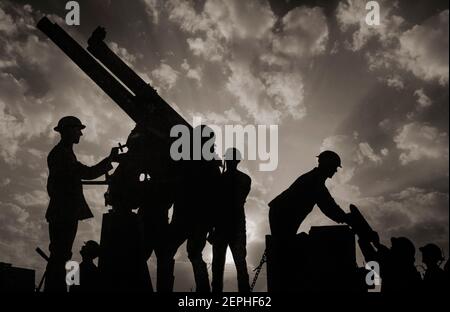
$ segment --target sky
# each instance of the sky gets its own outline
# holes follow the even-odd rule
[[[101,0],[80,1],[80,26],[65,25],[65,1],[7,1],[0,3],[0,261],[36,270],[38,280],[46,264],[34,250],[38,246],[48,251],[48,229],[44,217],[48,202],[46,190],[47,154],[60,138],[52,129],[63,115],[76,115],[88,126],[74,151],[81,162],[91,166],[108,154],[110,149],[126,139],[134,125],[130,118],[50,41],[34,26],[44,14],[61,26],[85,47],[92,31],[100,25],[107,29],[107,44],[190,123],[195,115],[212,124],[278,125],[278,168],[266,173],[259,170],[258,161],[244,159],[240,168],[252,177],[252,189],[246,203],[249,272],[257,266],[264,249],[265,234],[269,234],[267,203],[290,185],[297,177],[315,167],[317,154],[326,149],[335,150],[342,158],[343,168],[326,184],[339,205],[347,212],[350,203],[356,204],[387,246],[391,237],[407,236],[419,247],[430,242],[438,244],[448,258],[449,113],[448,108],[449,62],[449,18],[448,1],[400,1],[380,0],[380,26],[366,25],[366,1],[326,1],[204,0],[200,1],[162,0],[115,1]],[[86,186],[84,192],[94,215],[93,219],[81,222],[73,249],[74,260],[81,260],[78,252],[84,241],[91,239],[99,241],[102,216],[107,210],[103,201],[104,186]],[[188,291],[195,287],[184,244],[177,253],[175,290]],[[299,229],[307,232],[312,225],[333,225],[316,207]],[[225,279],[225,291],[237,290],[236,275],[231,256],[228,252]],[[265,272],[263,268],[255,290],[265,290]],[[204,250],[205,261],[211,263],[211,245]],[[149,262],[153,278],[155,262],[153,258]],[[421,258],[417,251],[416,260],[419,265]]]

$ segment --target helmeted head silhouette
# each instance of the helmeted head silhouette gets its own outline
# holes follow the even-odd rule
[[[415,259],[415,254],[416,250],[414,244],[408,238],[404,237],[392,237],[391,239],[391,243],[392,245],[391,250],[394,256],[395,257],[399,260],[414,263]]]
[[[330,165],[338,167],[342,167],[341,164],[341,160],[338,154],[332,151],[328,150],[322,152],[317,156],[318,158],[319,164],[323,164]]]
[[[98,257],[99,256],[100,248],[99,244],[96,241],[90,240],[84,243],[86,244],[81,248],[80,253],[83,258],[83,259],[92,260]]]
[[[73,116],[66,116],[61,118],[58,123],[54,130],[60,133],[63,140],[70,143],[75,144],[79,143],[80,138],[82,134],[81,130],[85,128],[85,127],[77,117]]]
[[[444,260],[441,249],[435,244],[431,243],[419,248],[419,249],[422,253],[423,262],[426,264],[436,264]]]
[[[77,117],[73,116],[65,116],[60,119],[56,127],[54,127],[54,130],[61,133],[62,132],[69,129],[73,128],[80,129],[80,130],[85,128],[85,127]]]
[[[322,152],[317,156],[318,159],[319,167],[324,173],[326,177],[330,178],[337,172],[337,168],[342,166],[341,165],[341,160],[338,154],[332,151],[327,150]]]
[[[224,158],[225,161],[234,161],[232,160],[239,162],[242,160],[242,156],[240,151],[236,148],[232,147],[233,148],[228,148],[225,153]]]
[[[242,159],[242,156],[240,151],[236,148],[232,147],[227,149],[224,155],[224,159],[226,163],[226,166],[227,170],[232,170],[236,169],[239,163]]]

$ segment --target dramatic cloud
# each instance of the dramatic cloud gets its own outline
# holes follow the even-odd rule
[[[426,190],[414,187],[404,189],[400,192],[385,197],[367,198],[363,198],[358,204],[369,219],[374,229],[383,229],[382,236],[386,241],[391,237],[405,236],[411,239],[419,247],[431,242],[436,243],[445,248],[448,238],[448,222],[449,214],[448,209],[449,199],[448,194],[439,192]]]
[[[286,14],[281,21],[281,32],[274,35],[273,42],[274,52],[283,54],[292,57],[302,57],[324,53],[328,39],[328,29],[326,19],[321,8],[316,7],[314,8],[299,7],[294,9]]]
[[[266,100],[264,106],[261,102],[264,100],[265,90],[265,85],[261,80],[250,72],[250,69],[238,64],[232,64],[231,67],[232,73],[227,84],[227,88],[231,93],[237,97],[239,105],[243,106],[253,117],[257,123],[264,124],[272,124],[277,123],[281,114],[280,112],[270,109],[270,105]]]
[[[420,25],[415,25],[408,29],[404,19],[398,15],[398,9],[394,1],[380,1],[380,25],[375,26],[365,23],[365,17],[368,12],[365,8],[366,1],[359,0],[347,1],[339,3],[337,14],[337,18],[342,31],[352,33],[352,42],[348,44],[353,51],[357,51],[367,47],[371,39],[376,40],[379,46],[379,50],[373,50],[366,52],[371,69],[399,67],[414,74],[418,78],[427,81],[437,80],[442,85],[448,85],[448,58],[449,44],[448,40],[449,22],[449,11],[445,10],[425,21]]]
[[[337,9],[336,16],[342,32],[351,32],[352,42],[345,42],[349,48],[354,51],[357,51],[364,47],[371,39],[379,40],[383,45],[387,45],[397,38],[399,27],[403,24],[404,20],[402,17],[392,14],[395,8],[393,1],[386,0],[378,1],[380,6],[380,25],[368,25],[366,22],[366,16],[369,11],[365,9],[367,1],[361,0],[351,0],[340,2]]]
[[[18,30],[17,29],[15,25],[11,16],[7,14],[6,14],[4,10],[0,8],[0,31],[3,32],[4,32],[9,35],[10,35]]]
[[[160,1],[156,0],[143,0],[143,1],[145,5],[145,10],[150,19],[154,24],[158,24],[159,20],[159,11]]]
[[[419,160],[423,158],[434,159],[439,159],[441,158],[448,159],[448,134],[445,132],[440,132],[437,128],[427,125],[415,122],[404,125],[399,131],[397,135],[394,139],[399,149],[403,151],[400,155],[400,160],[403,166],[413,161]]]
[[[275,17],[266,3],[255,1],[206,1],[203,12],[198,13],[189,2],[171,1],[167,6],[169,10],[169,19],[178,25],[191,36],[186,39],[189,48],[195,56],[201,57],[208,61],[222,61],[226,67],[223,71],[229,73],[226,87],[237,99],[240,106],[246,110],[256,123],[277,123],[287,116],[297,119],[303,118],[307,112],[304,102],[304,83],[301,72],[303,67],[315,56],[325,52],[328,36],[327,22],[321,8],[294,8],[280,20],[280,31],[273,32]]]
[[[262,76],[266,85],[266,93],[274,100],[276,105],[280,106],[287,110],[292,117],[296,119],[300,119],[304,117],[306,113],[306,108],[300,105],[302,104],[304,99],[303,80],[301,75],[297,73],[287,74],[279,72],[272,73],[266,72]]]
[[[202,85],[201,81],[202,77],[202,71],[200,67],[192,68],[189,64],[185,58],[181,66],[182,68],[185,72],[187,77],[196,81],[199,87],[200,86]]]
[[[419,104],[419,108],[424,108],[428,107],[432,105],[432,102],[430,98],[425,94],[423,89],[419,89],[415,91],[414,94],[417,98],[417,103]]]
[[[159,67],[151,72],[152,77],[159,83],[158,85],[160,86],[164,89],[168,90],[174,87],[174,86],[177,81],[179,74],[179,72],[175,70],[169,65],[168,64],[162,63]]]
[[[393,75],[395,76],[387,77],[385,80],[388,86],[391,87],[395,88],[399,90],[401,90],[405,88],[404,83],[401,77],[397,75]]]
[[[448,85],[449,65],[448,61],[449,45],[449,11],[446,10],[424,22],[423,25],[417,25],[402,34],[399,39],[400,43],[400,48],[396,53],[397,60],[402,67],[412,72],[414,75],[427,81],[434,80],[438,80],[441,85]]]
[[[382,158],[378,155],[375,154],[371,146],[366,142],[361,142],[363,143],[359,143],[359,150],[360,154],[362,157],[361,158],[365,157],[371,161],[377,164],[379,164],[382,162]]]
[[[351,155],[351,157],[346,157],[346,162],[351,166],[355,164],[361,165],[365,163],[370,165],[371,164],[376,165],[381,164],[383,160],[383,156],[387,155],[386,148],[381,149],[379,153],[376,153],[372,147],[368,142],[359,142],[358,134],[354,132],[353,136],[345,135],[337,135],[325,138],[322,143],[321,150],[333,150],[343,155]]]
[[[136,61],[136,56],[130,53],[129,52],[128,50],[124,48],[119,46],[117,43],[113,42],[112,41],[109,45],[110,49],[122,59],[128,66],[133,67],[133,63]]]

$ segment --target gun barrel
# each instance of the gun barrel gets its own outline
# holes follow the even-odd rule
[[[47,17],[43,17],[37,24],[37,28],[39,29],[45,34],[81,69],[107,94],[136,122],[140,122],[140,115],[135,106],[134,97],[131,93],[85,50],[69,35],[59,26],[55,23],[52,23]]]
[[[136,95],[138,103],[138,108],[148,112],[145,117],[146,125],[150,125],[166,134],[170,133],[170,128],[175,125],[183,125],[191,127],[172,107],[159,96],[155,89],[148,84],[138,75],[120,58],[110,49],[104,41],[106,34],[104,28],[98,27],[92,34],[88,41],[88,45],[87,50],[109,70],[125,85]]]

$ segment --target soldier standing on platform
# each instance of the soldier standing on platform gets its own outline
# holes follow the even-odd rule
[[[348,216],[336,203],[326,187],[325,184],[326,179],[331,178],[337,172],[337,168],[341,166],[341,159],[335,152],[329,151],[323,151],[318,157],[319,166],[301,176],[286,190],[269,203],[270,208],[269,217],[271,232],[273,236],[295,236],[301,224],[316,204],[328,217],[338,223],[346,223],[348,220]]]
[[[78,143],[82,134],[81,130],[85,128],[78,118],[71,116],[61,118],[54,130],[60,133],[61,139],[49,154],[47,159],[49,170],[47,189],[50,199],[49,205],[45,217],[49,224],[50,252],[50,258],[47,265],[46,274],[45,291],[58,292],[66,292],[67,288],[65,280],[65,263],[71,259],[72,254],[71,249],[77,233],[78,221],[93,217],[83,194],[82,179],[95,179],[112,169],[111,162],[116,160],[118,153],[118,148],[113,148],[109,156],[96,165],[91,167],[81,164],[77,159],[73,151],[73,145]]]
[[[207,237],[213,227],[213,221],[216,211],[217,194],[219,194],[220,169],[215,158],[208,160],[203,157],[199,160],[190,161],[191,166],[186,174],[187,178],[178,185],[174,205],[172,220],[170,225],[169,246],[171,256],[175,256],[179,246],[187,240],[187,249],[188,257],[192,265],[197,292],[211,292],[207,267],[202,254],[207,241]],[[215,140],[215,135],[211,128],[204,125],[199,125],[200,133],[209,135],[201,136],[201,144],[202,150],[210,140]],[[215,153],[215,148],[211,145],[210,150],[211,155]]]
[[[223,286],[224,268],[227,248],[229,246],[232,252],[237,271],[238,287],[238,292],[249,292],[250,290],[248,273],[246,259],[246,226],[244,205],[251,188],[251,178],[246,174],[236,169],[241,159],[240,152],[234,148],[229,148],[225,154],[226,169],[221,176],[220,186],[222,196],[218,200],[222,210],[218,213],[214,231],[210,240],[213,245],[213,251],[212,274],[213,274],[212,287],[212,292],[223,292]]]
[[[293,288],[289,268],[295,264],[291,258],[290,250],[296,242],[295,238],[300,225],[317,204],[324,214],[337,223],[348,223],[350,218],[337,204],[329,192],[325,184],[326,180],[333,177],[339,167],[341,167],[341,159],[335,152],[329,151],[323,151],[318,157],[318,167],[302,175],[286,190],[279,195],[269,203],[269,221],[272,237],[272,246],[268,251],[267,256],[272,268],[272,275],[274,278],[270,288],[274,291],[288,290]]]

